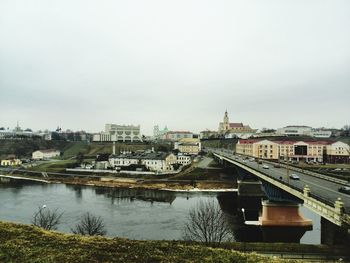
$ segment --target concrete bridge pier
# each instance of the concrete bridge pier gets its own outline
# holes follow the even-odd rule
[[[260,213],[261,205],[261,199],[266,196],[262,188],[262,184],[260,181],[242,180],[238,180],[238,207],[239,213],[242,213],[242,218],[244,221],[257,221]]]
[[[347,228],[338,226],[333,223],[322,217],[321,218],[321,244],[332,245],[350,245],[350,234],[348,229]]]
[[[312,230],[312,221],[307,219],[303,217],[299,210],[299,204],[286,202],[262,201],[262,215],[259,219],[262,231],[263,237],[264,242],[280,242],[299,243],[302,237],[306,231]]]

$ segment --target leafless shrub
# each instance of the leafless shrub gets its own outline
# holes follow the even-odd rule
[[[219,205],[212,200],[206,202],[200,201],[194,208],[190,210],[188,217],[188,221],[185,225],[183,235],[184,240],[195,241],[199,241],[204,243],[207,245],[215,243],[219,244],[224,241],[232,240],[233,236],[231,230]]]
[[[92,236],[96,235],[100,235],[101,236],[106,235],[107,232],[102,218],[91,214],[87,211],[81,218],[74,228],[71,228],[71,231],[75,234],[88,235]]]
[[[47,230],[56,230],[58,225],[60,224],[60,220],[64,212],[60,213],[59,213],[57,209],[53,211],[52,211],[44,206],[43,207],[39,207],[37,212],[33,215],[32,224],[39,227],[43,228]]]

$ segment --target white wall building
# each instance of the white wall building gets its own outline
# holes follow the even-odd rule
[[[49,150],[38,150],[33,152],[32,155],[32,159],[36,160],[40,160],[53,158],[59,156],[60,156],[60,151],[52,149],[47,149]]]
[[[191,164],[192,160],[190,156],[181,154],[180,153],[177,157],[177,163],[186,166],[184,165],[188,165]]]
[[[308,126],[285,126],[287,127],[277,129],[276,133],[280,135],[293,136],[299,136],[308,135],[312,132],[312,128]]]
[[[309,136],[317,138],[330,138],[332,134],[332,131],[323,129],[315,129],[311,127],[307,126],[285,126],[287,127],[277,129],[276,133],[277,135],[292,136]]]
[[[177,163],[177,159],[175,155],[171,153],[154,153],[156,152],[148,153],[134,153],[115,155],[111,155],[109,158],[110,165],[113,167],[123,167],[133,165],[143,165],[152,171],[165,171],[174,170],[172,165]]]
[[[99,141],[103,142],[108,141],[131,142],[141,142],[142,140],[142,136],[140,130],[140,125],[136,126],[132,125],[122,125],[110,124],[106,124],[105,127],[105,131],[100,133],[96,134],[93,135],[93,141]]]
[[[174,141],[178,141],[182,139],[189,138],[193,138],[193,133],[188,131],[169,131],[164,135],[164,139],[167,140]]]

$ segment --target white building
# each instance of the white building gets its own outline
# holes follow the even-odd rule
[[[326,151],[327,153],[327,162],[332,163],[345,163],[349,164],[350,162],[350,146],[346,143],[339,141],[334,142],[334,143],[327,145]]]
[[[178,141],[182,139],[189,138],[193,138],[193,133],[188,131],[169,131],[164,135],[164,139],[166,140],[173,141]]]
[[[285,126],[287,127],[277,129],[276,133],[277,135],[292,136],[309,136],[317,138],[330,138],[332,134],[332,131],[323,129],[315,129],[311,127],[307,126]]]
[[[314,129],[313,129],[310,134],[311,137],[320,138],[330,138],[332,134],[332,131],[328,130]]]
[[[144,152],[142,153],[129,153],[117,155],[111,155],[109,158],[110,165],[115,168],[120,167],[124,167],[132,165],[144,165],[148,169],[152,171],[169,171],[173,170],[173,165],[177,163],[177,159],[175,155],[171,153],[158,153],[154,152],[148,153]]]
[[[59,156],[60,156],[60,151],[52,149],[49,149],[45,150],[38,150],[33,152],[32,155],[32,159],[37,160],[41,160],[53,158]]]
[[[293,136],[309,136],[312,131],[312,127],[306,126],[285,126],[287,127],[277,129],[276,133],[280,135]]]
[[[188,165],[191,164],[192,160],[190,156],[181,154],[180,153],[177,157],[177,163],[186,166],[184,165]]]
[[[142,140],[142,136],[140,132],[140,125],[136,126],[132,125],[122,125],[110,124],[106,124],[105,127],[105,131],[100,133],[96,134],[93,135],[93,141],[99,141],[103,142],[108,141],[132,142],[141,142]]]
[[[186,138],[179,140],[180,141],[174,143],[174,149],[176,149],[180,152],[184,154],[193,155],[198,155],[201,150],[201,144],[200,139],[196,138]]]

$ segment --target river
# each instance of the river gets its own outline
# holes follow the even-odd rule
[[[224,209],[227,214],[233,211],[229,217],[236,220],[229,220],[235,230],[251,231],[238,221],[237,208],[230,202],[236,198],[236,193],[225,193],[195,192],[189,193],[152,190],[120,189],[86,186],[79,186],[60,184],[45,184],[20,180],[11,180],[5,179],[0,184],[0,220],[30,224],[33,215],[41,206],[46,205],[48,209],[63,212],[61,223],[57,231],[69,232],[75,225],[83,213],[88,212],[102,217],[107,228],[108,236],[115,236],[136,239],[165,240],[177,240],[182,238],[182,230],[187,220],[188,211],[200,201],[214,200],[222,205],[224,203],[229,204],[229,209]],[[302,213],[314,223],[312,231],[308,231],[301,239],[301,243],[310,244],[320,244],[320,217],[316,214],[301,206]],[[242,241],[242,235],[238,231],[234,238],[238,241]],[[250,241],[260,241],[258,235]],[[255,228],[253,232],[257,233]]]

